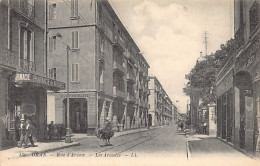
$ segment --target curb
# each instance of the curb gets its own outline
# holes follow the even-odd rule
[[[188,137],[190,133],[187,134],[186,129],[185,132],[186,142],[185,140],[186,144],[186,149],[187,155],[187,159],[191,159],[192,158],[191,154],[190,149],[188,138]]]
[[[79,142],[73,142],[75,143],[71,142],[73,143],[67,145],[56,147],[51,148],[43,150],[38,150],[38,151],[36,150],[32,152],[28,152],[26,153],[25,151],[25,156],[7,157],[9,158],[7,159],[16,159],[26,157],[28,157],[34,154],[36,155],[40,154],[38,155],[43,155],[45,153],[54,151],[58,150],[72,147],[77,146],[81,145],[80,144]]]

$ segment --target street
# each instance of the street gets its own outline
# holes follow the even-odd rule
[[[103,155],[112,154],[117,154],[121,157],[139,157],[152,156],[157,155],[167,157],[174,155],[179,158],[185,159],[187,154],[186,149],[185,138],[184,133],[180,133],[176,132],[176,126],[166,126],[166,127],[154,129],[149,131],[133,133],[134,134],[116,137],[111,139],[111,144],[114,146],[107,146],[103,147],[103,141],[95,137],[87,138],[79,140],[81,145],[78,147],[73,147],[54,152],[50,154],[54,156],[58,153],[62,154],[63,153],[73,152],[82,153],[86,153],[87,156],[92,156],[96,157],[99,156],[106,157]]]
[[[82,164],[86,162],[91,163],[103,162],[104,161],[108,163],[120,163],[120,161],[125,160],[130,161],[125,164],[129,164],[133,162],[144,163],[142,162],[153,164],[162,162],[166,165],[171,165],[172,162],[175,162],[184,164],[188,164],[192,163],[194,165],[211,162],[215,160],[222,165],[227,165],[227,163],[232,163],[234,164],[239,163],[256,164],[257,160],[252,159],[216,138],[211,138],[205,135],[191,135],[186,137],[184,132],[177,131],[176,125],[172,125],[153,129],[146,131],[134,133],[111,138],[111,142],[112,146],[101,146],[104,145],[103,141],[94,137],[84,137],[74,141],[80,142],[80,146],[76,146],[46,153],[24,157],[20,157],[19,159],[10,160],[10,162],[19,161],[19,164],[26,164],[28,161],[33,162],[39,162],[43,164],[50,164],[57,163],[65,165],[73,162]],[[186,141],[189,141],[189,150],[186,146]],[[220,157],[222,160],[219,161]]]

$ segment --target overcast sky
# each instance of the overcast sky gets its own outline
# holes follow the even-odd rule
[[[204,32],[207,31],[208,35],[208,53],[215,52],[220,46],[220,44],[224,43],[233,36],[233,0],[109,0],[112,6],[115,10],[144,55],[150,66],[150,73],[157,77],[172,100],[177,106],[181,112],[186,112],[186,105],[189,98],[184,94],[182,89],[187,82],[184,77],[191,69],[195,64],[200,55],[201,50],[205,55]],[[180,101],[176,104],[176,100]]]

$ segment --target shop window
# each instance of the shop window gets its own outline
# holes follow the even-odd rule
[[[250,27],[250,33],[252,33],[255,28],[256,28],[259,23],[260,15],[259,3],[255,1],[249,11]]]

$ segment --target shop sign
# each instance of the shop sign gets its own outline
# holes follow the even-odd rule
[[[232,72],[233,71],[229,72],[229,74],[223,78],[223,79],[217,86],[216,90],[217,96],[219,96],[230,89],[233,85],[233,77]]]
[[[69,94],[69,98],[87,98],[90,96],[88,94],[82,93],[78,93],[76,94]],[[66,93],[65,95],[61,95],[61,98],[66,98],[67,97]]]
[[[236,64],[236,72],[243,70],[255,62],[257,58],[256,54],[258,54],[259,48],[260,47],[259,43],[259,39],[258,39],[254,41],[237,59]]]
[[[29,82],[36,83],[48,86],[55,87],[61,89],[65,89],[65,83],[64,83],[51,79],[37,75],[33,74],[29,74],[17,73],[15,77],[15,82]]]

